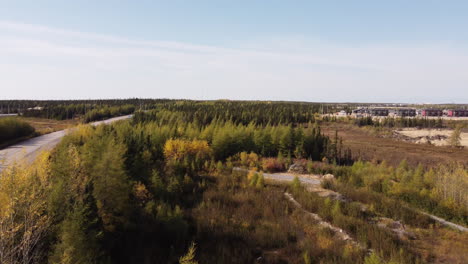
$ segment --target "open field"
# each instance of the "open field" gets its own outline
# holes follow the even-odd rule
[[[18,123],[23,123],[28,125],[32,127],[32,132],[27,135],[15,134],[15,136],[3,142],[0,139],[0,149],[2,149],[9,146],[38,136],[44,135],[63,130],[73,127],[79,124],[81,122],[78,120],[58,120],[41,118],[21,117],[13,117],[13,120]],[[0,122],[7,120],[12,115],[9,115],[4,118],[0,118]],[[10,125],[12,128],[13,124]]]
[[[69,128],[75,126],[81,122],[78,120],[56,120],[52,119],[38,118],[20,117],[20,119],[28,123],[35,128],[36,132],[42,135]]]
[[[354,157],[359,157],[364,160],[374,160],[381,161],[386,160],[386,162],[392,165],[397,165],[405,158],[412,166],[420,163],[426,166],[432,166],[442,163],[457,162],[468,163],[468,149],[459,149],[441,146],[434,146],[426,144],[417,144],[409,142],[400,141],[396,139],[382,136],[372,130],[365,128],[360,128],[349,124],[331,123],[323,123],[322,128],[324,133],[330,136],[334,135],[337,130],[339,135],[343,140],[343,144],[351,149]]]

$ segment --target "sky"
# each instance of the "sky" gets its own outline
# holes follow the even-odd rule
[[[40,1],[0,0],[0,99],[74,99],[109,98],[181,98],[188,99],[281,100],[325,102],[468,103],[468,1],[401,0],[383,1],[364,0],[348,1],[275,1],[245,0],[227,1],[178,1],[121,1],[117,0],[81,1],[44,0]]]

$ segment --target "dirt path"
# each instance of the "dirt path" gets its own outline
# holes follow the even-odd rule
[[[321,183],[322,179],[318,175],[295,175],[291,173],[263,173],[265,179],[280,181],[285,181],[290,182],[297,176],[301,183],[305,185],[307,191],[315,193],[321,197],[329,197],[337,200],[346,201],[345,197],[341,194],[321,187]],[[428,216],[435,221],[443,225],[457,230],[463,232],[467,232],[468,228],[458,224],[448,221],[444,219],[428,213],[422,211],[418,211],[421,213]],[[239,171],[248,173],[250,170],[237,167],[233,168],[234,171]],[[367,205],[362,204],[363,209]]]
[[[354,240],[353,238],[340,228],[336,227],[325,221],[318,215],[314,213],[308,211],[304,209],[300,203],[296,201],[292,195],[287,192],[283,194],[285,195],[285,196],[294,206],[302,211],[318,222],[319,225],[323,228],[327,228],[334,232],[336,236],[340,239],[349,243],[361,249],[366,249],[366,248]]]
[[[264,179],[268,179],[280,181],[287,181],[289,182],[293,180],[296,175],[289,173],[267,173],[263,172]],[[321,182],[318,176],[314,175],[306,175],[308,176],[302,175],[297,175],[301,183],[315,185],[320,185]],[[233,170],[235,171],[239,171],[248,173],[250,171],[247,169],[240,168],[238,167],[234,167]]]
[[[441,218],[434,215],[433,215],[420,211],[420,213],[421,213],[428,216],[432,219],[440,223],[445,226],[447,226],[453,228],[462,232],[467,232],[468,230],[468,228],[465,227],[451,222]]]

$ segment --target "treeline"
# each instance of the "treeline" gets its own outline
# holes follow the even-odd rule
[[[18,113],[24,116],[62,120],[70,119],[81,118],[90,112],[89,117],[100,114],[105,116],[106,108],[110,108],[112,113],[117,111],[115,109],[130,107],[130,105],[136,109],[147,110],[154,104],[166,101],[166,99],[160,99],[156,100],[152,99],[115,99],[113,100],[48,100],[44,101],[40,100],[12,100],[0,101],[0,113]]]
[[[35,129],[30,125],[26,122],[18,119],[19,118],[0,118],[0,146],[4,144],[13,140],[33,135],[35,133]]]
[[[231,121],[236,124],[242,124],[246,125],[252,122],[259,125],[296,124],[306,123],[315,121],[314,114],[326,111],[332,111],[345,106],[337,104],[326,104],[299,102],[274,102],[252,101],[231,101],[227,100],[207,101],[178,100],[156,99],[128,99],[126,100],[81,100],[59,101],[0,101],[0,113],[20,113],[29,117],[36,117],[56,119],[61,120],[77,118],[87,115],[86,119],[93,116],[104,116],[107,108],[113,108],[131,105],[136,109],[140,110],[161,109],[171,112],[179,113],[183,120],[197,122],[202,125],[206,125],[216,120]],[[154,120],[157,116],[146,115],[147,120]]]
[[[146,116],[153,116],[152,114],[140,113],[136,113],[133,124],[137,130],[141,130],[142,135],[153,134],[157,131],[164,131],[166,138],[177,138],[200,139],[205,140],[213,147],[213,157],[217,160],[223,160],[236,154],[242,152],[253,152],[265,157],[276,157],[280,155],[291,158],[301,158],[317,160],[321,160],[325,158],[340,164],[351,162],[352,158],[351,152],[343,146],[341,139],[337,135],[331,140],[321,132],[320,127],[316,124],[308,124],[295,127],[290,125],[264,126],[255,125],[252,123],[248,125],[236,124],[230,121],[220,121],[216,120],[207,126],[199,125],[195,119],[194,123],[179,119],[181,114],[164,111],[158,115],[157,121],[147,121]]]
[[[36,109],[25,110],[21,112],[21,116],[29,117],[44,118],[62,120],[81,118],[83,122],[87,123],[117,116],[130,114],[134,112],[137,106],[129,104],[117,106],[101,105],[73,104],[68,104],[66,105],[47,106]]]
[[[444,127],[443,119],[439,118],[438,119],[420,118],[394,118],[388,117],[380,119],[374,119],[371,117],[364,117],[362,118],[356,118],[354,121],[355,124],[359,126],[372,126],[376,127],[399,128],[411,127],[426,128],[440,128]]]
[[[135,106],[133,105],[125,105],[121,106],[113,106],[109,107],[107,106],[89,111],[84,115],[83,120],[86,124],[93,121],[97,121],[113,117],[132,114],[135,110]]]
[[[61,105],[54,105],[36,106],[29,108],[19,110],[19,112],[22,116],[29,117],[43,118],[60,120],[73,119],[79,116],[84,115],[87,111],[91,110],[97,106],[92,105],[80,104],[65,104]]]
[[[74,104],[76,103],[53,104],[43,104],[43,106],[36,106],[33,108],[27,108],[20,111],[21,115],[27,117],[32,117],[54,119],[61,120],[81,118],[85,122],[90,122],[120,115],[130,114],[134,112],[137,107],[141,107],[143,109],[142,105],[134,104],[124,104],[120,101],[112,102],[105,102],[93,103],[82,103]]]
[[[91,109],[95,106],[118,106],[130,104],[131,105],[140,106],[143,108],[148,107],[148,105],[156,103],[170,100],[166,99],[145,99],[132,98],[128,99],[100,99],[78,100],[0,100],[0,114],[15,113],[22,113],[28,109],[32,109],[36,107],[41,108],[47,108],[51,109],[56,108],[67,106],[72,106],[70,110],[76,108],[78,112],[80,108],[81,109]]]
[[[165,115],[165,111],[176,114],[173,117],[185,122],[195,122],[201,125],[207,125],[215,121],[230,121],[236,124],[240,124],[247,125],[251,123],[258,125],[299,124],[311,122],[315,121],[314,114],[320,112],[320,104],[312,103],[284,102],[237,101],[190,101],[173,101],[163,102],[153,105],[157,110],[145,114],[137,117],[137,121],[149,121],[158,120]],[[163,109],[163,111],[158,110]]]

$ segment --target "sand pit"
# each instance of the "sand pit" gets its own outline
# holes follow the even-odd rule
[[[394,132],[396,137],[406,141],[411,141],[415,143],[424,144],[432,144],[438,146],[445,146],[449,145],[448,141],[453,131],[452,129],[424,129],[410,128],[406,128],[401,130],[395,130]],[[463,147],[468,147],[468,133],[462,131],[461,136],[461,140],[460,142]]]

